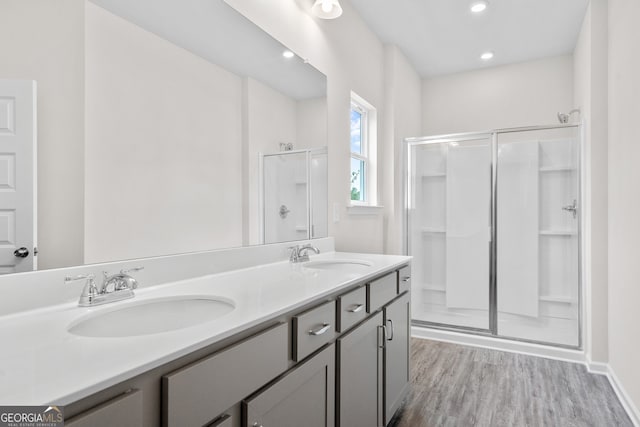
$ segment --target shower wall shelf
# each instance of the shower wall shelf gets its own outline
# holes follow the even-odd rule
[[[422,228],[421,231],[424,234],[441,234],[446,233],[446,229],[444,228],[434,228],[424,227],[426,228]]]
[[[540,172],[567,172],[576,171],[575,167],[571,166],[566,166],[560,165],[562,166],[544,166],[539,168]]]
[[[538,298],[542,301],[569,304],[574,304],[578,302],[575,298],[564,296],[563,296],[542,295]]]
[[[446,292],[446,285],[444,284],[421,284],[423,285],[418,285],[419,288],[423,290],[430,291],[442,292]]]
[[[540,230],[539,233],[542,236],[575,236],[577,235],[577,231],[573,230]]]

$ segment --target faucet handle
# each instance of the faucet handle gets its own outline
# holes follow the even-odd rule
[[[93,281],[95,278],[95,274],[91,273],[88,274],[72,276],[65,276],[64,281],[68,283],[69,282],[81,280],[85,279],[88,281]]]
[[[135,267],[128,269],[123,269],[119,272],[122,274],[128,274],[132,272],[136,272],[139,271],[144,270],[145,267],[143,266],[138,266],[140,267]]]
[[[96,276],[92,273],[88,273],[90,274],[71,276],[65,276],[65,283],[81,280],[85,280],[87,281],[84,287],[81,295],[81,299],[89,297],[89,299],[99,294],[97,287],[94,280]]]
[[[287,249],[291,251],[289,260],[292,262],[297,262],[300,248],[300,245],[296,245],[294,246],[288,247]]]

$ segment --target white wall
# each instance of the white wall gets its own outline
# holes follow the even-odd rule
[[[405,182],[403,148],[403,138],[421,135],[421,116],[422,108],[421,79],[402,52],[396,46],[386,45],[385,50],[385,97],[386,101],[385,128],[385,143],[379,164],[383,168],[382,191],[385,208],[385,225],[384,229],[385,241],[385,253],[396,254],[404,254],[403,241],[404,200],[403,186]]]
[[[294,148],[315,148],[322,147],[327,145],[327,101],[325,96],[319,98],[315,98],[297,101],[296,138]]]
[[[629,396],[635,405],[636,415],[640,406],[640,370],[638,364],[640,349],[638,330],[640,323],[640,265],[639,258],[640,226],[640,198],[638,194],[640,179],[640,128],[637,121],[640,116],[640,53],[637,46],[640,39],[640,27],[637,20],[640,15],[640,3],[636,0],[609,0],[608,18],[609,34],[609,114],[608,118],[609,160],[608,173],[609,215],[609,357],[610,365]]]
[[[242,83],[240,78],[88,2],[86,8],[86,109],[85,262],[96,262],[237,246],[242,243],[241,128]]]
[[[347,214],[346,207],[349,202],[349,116],[350,92],[354,91],[377,108],[379,117],[384,117],[384,46],[367,27],[348,2],[343,2],[344,12],[340,19],[328,21],[312,18],[309,13],[311,2],[300,0],[273,2],[258,2],[247,0],[224,0],[229,4],[300,56],[309,60],[311,64],[327,76],[328,137],[329,153],[329,203],[330,215],[329,234],[336,237],[336,249],[346,251],[383,252],[383,220],[381,214],[365,215]],[[335,204],[340,218],[338,223],[331,221]],[[384,152],[387,142],[380,138],[379,151]],[[379,120],[378,134],[383,136],[383,122]]]
[[[84,86],[83,70],[84,58],[84,2],[77,0],[32,0],[28,1],[0,0],[0,40],[4,41],[0,61],[0,78],[36,80],[38,85],[37,101],[38,105],[37,181],[38,225],[38,264],[40,269],[81,264],[83,260],[83,178]]]
[[[423,135],[434,135],[452,133],[482,131],[498,128],[502,128],[557,123],[556,112],[561,111],[570,111],[573,106],[573,61],[571,55],[526,62],[425,79],[423,81],[422,113]]]
[[[583,218],[584,222],[583,249],[583,261],[586,273],[583,278],[585,290],[585,307],[588,314],[585,318],[585,349],[590,360],[600,362],[608,361],[607,264],[608,251],[607,220],[607,35],[607,0],[592,0],[587,10],[580,34],[574,53],[574,105],[581,109],[581,116],[584,124],[583,177]]]

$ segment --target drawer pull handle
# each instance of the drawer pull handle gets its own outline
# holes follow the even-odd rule
[[[406,276],[402,278],[402,282],[409,282],[411,278],[411,276]]]
[[[317,336],[321,335],[325,333],[331,328],[331,324],[325,323],[321,326],[321,327],[315,330],[313,329],[309,330],[309,335]]]
[[[356,304],[347,310],[347,311],[351,313],[356,313],[361,312],[364,307],[364,305],[362,304]]]
[[[394,337],[394,330],[393,321],[390,319],[388,319],[387,322],[390,323],[390,333],[388,338],[387,339],[388,341],[392,341]],[[385,327],[385,331],[386,333],[386,329]]]

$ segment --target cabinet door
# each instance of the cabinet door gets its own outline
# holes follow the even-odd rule
[[[243,401],[243,425],[247,427],[334,427],[335,421],[335,345],[332,344],[303,363],[290,370],[282,377],[255,395]]]
[[[373,427],[382,425],[382,351],[383,339],[381,332],[383,313],[379,312],[338,340],[338,394],[337,399],[338,427]]]
[[[385,426],[389,422],[399,407],[409,387],[409,345],[410,305],[409,293],[405,294],[384,307],[384,323],[386,330],[384,353],[384,399],[385,403],[384,422]]]

